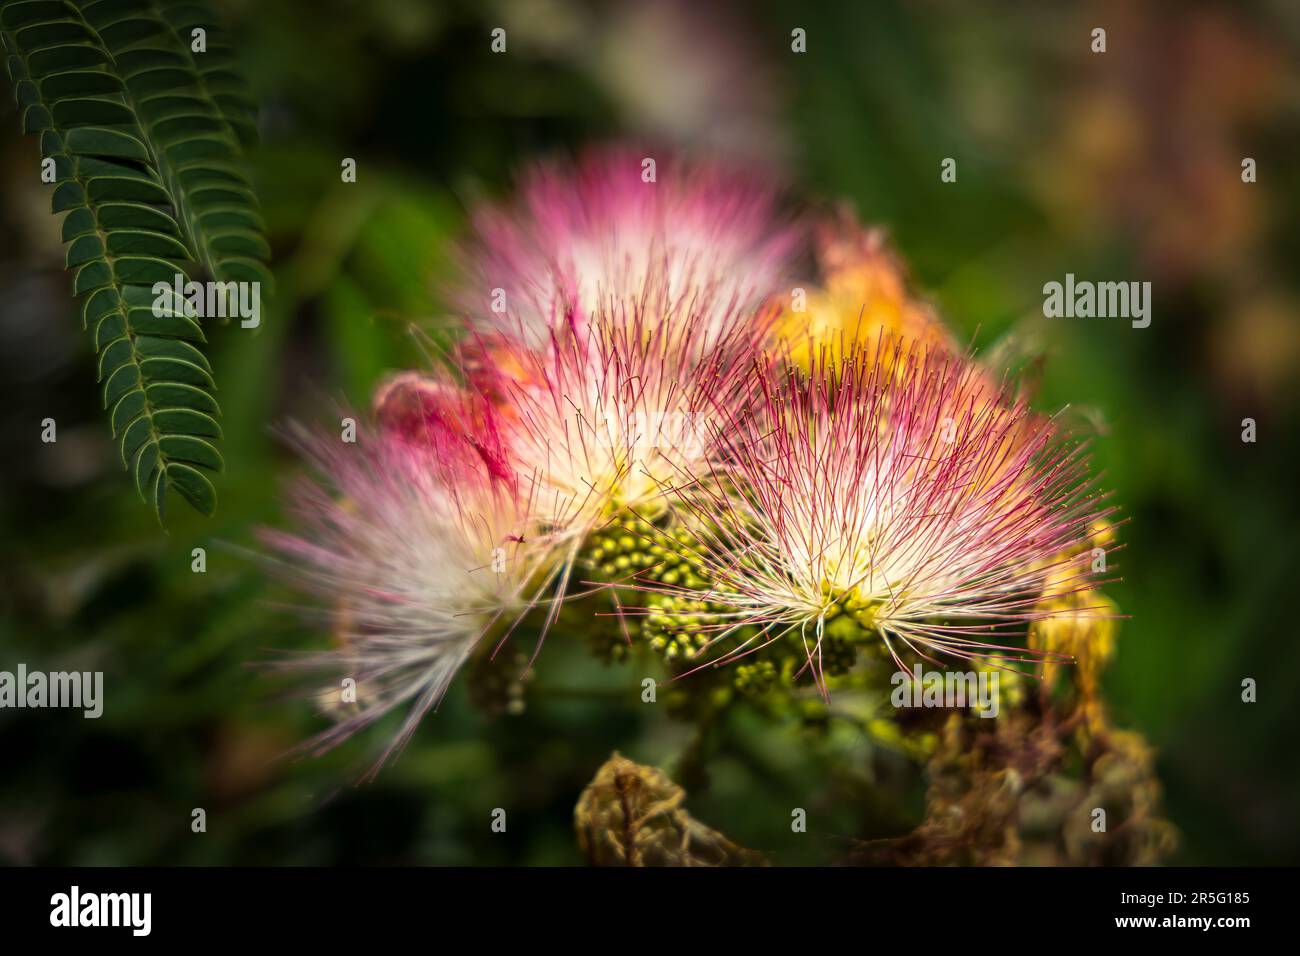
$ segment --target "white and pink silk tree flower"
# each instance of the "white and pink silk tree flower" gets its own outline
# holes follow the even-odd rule
[[[534,514],[555,539],[571,542],[575,550],[597,525],[628,509],[663,510],[665,483],[680,472],[705,466],[714,454],[720,422],[739,413],[760,355],[759,331],[768,320],[746,316],[725,341],[692,357],[681,354],[674,337],[679,334],[698,341],[707,338],[707,326],[717,321],[707,306],[682,314],[647,313],[639,304],[622,311],[602,310],[582,327],[557,334],[545,349],[528,348],[507,337],[479,340],[478,361],[469,378],[500,411],[502,440],[511,467],[534,487]]]
[[[441,700],[456,673],[488,634],[510,627],[548,588],[546,541],[535,538],[530,523],[530,487],[506,468],[492,409],[472,394],[427,378],[402,376],[379,391],[374,424],[362,426],[356,443],[341,442],[337,434],[296,434],[297,445],[320,477],[304,480],[292,491],[291,510],[299,525],[294,533],[266,530],[259,535],[287,580],[320,598],[336,638],[334,648],[285,665],[319,674],[336,702],[345,677],[355,680],[356,707],[337,709],[342,719],[307,743],[307,750],[322,751],[400,707],[407,708],[401,728],[374,768],[375,772],[399,752],[425,713]]]
[[[719,651],[710,663],[734,660],[789,635],[801,641],[823,694],[820,654],[826,623],[845,613],[878,636],[901,669],[903,648],[933,662],[935,653],[1003,665],[1035,653],[1004,642],[1050,613],[1042,610],[1049,600],[1096,585],[1077,550],[1109,510],[1091,483],[1084,447],[1063,442],[1050,419],[1035,414],[1008,390],[992,394],[981,370],[961,355],[883,339],[873,348],[815,362],[810,372],[775,367],[758,379],[747,413],[730,417],[719,429],[716,454],[707,468],[684,473],[673,483],[680,514],[697,539],[694,557],[711,587],[705,592],[648,584],[644,588],[711,603],[697,627]]]
[[[674,330],[699,339],[711,317],[699,309],[651,323],[636,305],[616,314],[600,310],[586,324],[557,332],[545,348],[528,348],[510,337],[471,333],[441,372],[398,374],[376,392],[373,424],[362,427],[357,444],[343,443],[335,433],[300,439],[300,449],[322,478],[302,484],[292,500],[297,531],[262,533],[292,583],[326,600],[338,639],[335,648],[292,665],[355,679],[358,709],[310,743],[324,750],[397,707],[409,703],[402,729],[377,768],[397,751],[487,635],[498,646],[527,612],[541,604],[547,611],[537,642],[538,650],[569,593],[580,550],[593,531],[634,507],[646,513],[665,508],[664,482],[682,471],[704,466],[714,453],[715,423],[740,411],[766,319],[735,317],[735,334],[695,359],[684,359],[673,340]]]
[[[311,743],[323,749],[406,704],[406,720],[381,765],[404,744],[422,716],[443,697],[455,674],[489,635],[495,647],[534,606],[546,606],[538,648],[567,597],[580,550],[592,531],[629,509],[662,510],[665,480],[710,461],[717,422],[735,414],[776,317],[768,300],[783,276],[795,233],[777,221],[774,190],[760,182],[708,165],[661,160],[654,182],[643,181],[641,157],[629,151],[592,152],[571,171],[542,166],[525,176],[516,205],[490,208],[476,216],[478,240],[469,260],[474,289],[461,288],[467,328],[446,369],[404,373],[381,386],[375,397],[375,423],[352,445],[327,435],[299,442],[321,477],[296,494],[297,531],[263,534],[292,581],[324,598],[338,635],[337,646],[303,663],[356,681],[357,709]],[[505,313],[491,309],[496,288],[505,290]]]
[[[683,353],[698,354],[730,333],[736,318],[756,310],[776,294],[788,294],[788,267],[799,233],[779,216],[776,190],[764,179],[722,166],[612,148],[588,152],[573,168],[538,164],[523,175],[514,203],[483,208],[474,217],[476,238],[465,252],[465,278],[453,295],[454,302],[480,329],[507,335],[530,347],[544,347],[553,333],[567,326],[581,332],[598,311],[634,313],[646,329],[684,313],[695,316],[690,338],[676,328],[671,340]],[[654,181],[647,182],[646,160],[655,160]]]

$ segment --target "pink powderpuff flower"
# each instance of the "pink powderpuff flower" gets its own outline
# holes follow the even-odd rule
[[[305,749],[322,752],[399,707],[408,707],[400,730],[371,772],[376,772],[400,751],[425,713],[439,702],[457,672],[488,633],[506,629],[539,600],[549,583],[547,542],[532,533],[530,487],[506,467],[494,410],[473,393],[431,378],[404,375],[387,384],[377,394],[375,423],[362,429],[355,444],[340,441],[338,435],[296,432],[296,444],[318,475],[295,488],[291,510],[299,522],[296,532],[262,531],[259,538],[274,553],[273,564],[292,584],[323,599],[336,634],[336,647],[284,666],[328,675],[330,699],[337,703],[343,678],[355,680],[356,709],[305,745]]]
[[[1062,442],[1051,420],[1036,415],[1006,388],[992,393],[982,371],[965,357],[882,337],[870,352],[851,348],[841,360],[823,355],[808,373],[787,365],[759,378],[746,413],[729,416],[717,431],[717,452],[706,469],[687,470],[673,482],[673,494],[697,542],[695,557],[711,588],[704,593],[646,583],[643,589],[687,596],[713,604],[710,621],[696,626],[726,652],[712,662],[731,661],[790,634],[802,641],[817,683],[825,694],[819,655],[827,621],[846,612],[878,636],[902,671],[899,651],[905,648],[931,662],[935,653],[1001,662],[1029,659],[1030,650],[996,642],[1049,615],[1050,601],[1097,584],[1077,552],[1109,510],[1092,487],[1084,446]],[[753,636],[731,641],[742,627]]]
[[[647,156],[627,148],[612,148],[587,153],[571,170],[554,165],[536,165],[522,176],[515,204],[483,208],[474,217],[476,239],[465,252],[465,279],[451,297],[479,328],[511,336],[527,346],[542,347],[565,324],[581,332],[601,309],[632,310],[646,329],[673,315],[692,314],[706,340],[717,340],[738,317],[750,315],[784,287],[798,232],[777,215],[777,191],[764,178],[706,162],[688,163],[669,156]],[[673,341],[685,352],[699,344],[679,335]],[[655,160],[654,181],[647,182],[645,160]]]
[[[564,326],[543,349],[528,347],[509,336],[479,336],[467,351],[471,368],[467,377],[500,415],[502,440],[512,469],[534,489],[534,514],[556,543],[567,542],[571,560],[593,529],[632,508],[654,513],[667,507],[663,486],[677,474],[705,466],[716,451],[715,439],[722,419],[737,413],[775,310],[754,315],[719,309],[709,300],[698,300],[665,312],[641,302],[600,308],[583,323]],[[694,342],[694,349],[683,353],[682,341]]]
[[[401,705],[409,707],[400,731],[374,770],[391,760],[489,632],[503,643],[523,615],[540,604],[548,607],[536,647],[540,647],[568,593],[578,553],[592,530],[629,508],[662,508],[663,482],[675,473],[704,464],[712,453],[710,420],[744,397],[743,376],[750,371],[766,319],[737,320],[735,333],[717,342],[709,340],[704,307],[649,323],[640,304],[615,313],[601,310],[579,330],[571,325],[556,333],[544,349],[527,348],[511,337],[473,334],[450,356],[448,368],[428,374],[402,372],[376,390],[373,426],[353,445],[330,435],[299,435],[298,446],[321,479],[302,483],[292,500],[298,531],[261,533],[290,582],[329,601],[338,646],[290,665],[355,679],[358,709],[307,744],[308,749],[325,750]],[[690,361],[680,355],[674,337],[680,333],[699,343],[702,356]]]

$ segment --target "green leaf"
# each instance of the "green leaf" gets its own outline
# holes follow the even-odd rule
[[[143,162],[149,160],[149,151],[142,141],[134,136],[117,130],[88,127],[81,127],[67,132],[64,148],[71,155],[92,155],[123,158]]]
[[[53,212],[66,214],[62,227],[74,295],[83,296],[82,318],[96,349],[104,405],[121,458],[138,493],[163,521],[170,490],[205,515],[216,509],[216,491],[206,473],[221,472],[219,411],[211,367],[201,350],[206,340],[201,326],[172,291],[177,276],[270,283],[265,227],[241,156],[244,146],[256,140],[252,101],[205,5],[187,0],[0,0],[0,31],[23,130],[39,134],[41,155],[54,160]],[[208,31],[208,51],[198,56],[190,51],[190,31],[197,25]]]
[[[40,82],[39,92],[44,101],[53,103],[68,97],[91,97],[120,94],[125,90],[122,81],[111,73],[87,70],[72,70],[49,75]]]
[[[201,472],[192,466],[179,462],[172,462],[168,472],[168,480],[187,502],[198,511],[206,516],[210,516],[215,510],[217,501],[215,489],[210,480]]]
[[[166,435],[160,439],[159,446],[170,460],[183,461],[203,466],[215,472],[220,472],[224,466],[220,455],[213,444],[206,440],[183,435]]]

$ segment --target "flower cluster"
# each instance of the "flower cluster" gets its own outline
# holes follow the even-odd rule
[[[1050,420],[1039,418],[1006,390],[992,391],[982,370],[957,355],[881,336],[874,347],[851,346],[838,361],[823,356],[806,372],[791,365],[758,375],[753,399],[715,424],[714,459],[672,487],[706,580],[707,623],[684,625],[712,633],[708,644],[727,645],[729,637],[746,628],[750,637],[730,644],[727,659],[793,635],[804,649],[812,673],[821,677],[827,627],[877,636],[901,671],[900,648],[931,661],[935,652],[958,658],[1022,659],[1025,649],[998,643],[995,635],[1019,632],[1048,613],[1041,603],[1087,588],[1092,574],[1069,550],[1087,536],[1104,510],[1091,488],[1082,447],[1060,443]],[[683,597],[689,589],[661,586],[661,591]]]
[[[336,648],[309,661],[355,681],[356,701],[317,742],[324,747],[404,705],[406,716],[391,756],[468,660],[498,647],[535,611],[539,647],[565,604],[604,591],[621,622],[615,642],[640,638],[680,672],[736,660],[734,690],[756,696],[778,681],[810,680],[826,693],[826,675],[847,674],[861,649],[895,663],[942,654],[999,668],[1057,652],[1030,646],[1025,633],[1096,584],[1081,556],[1107,511],[1091,484],[1084,448],[1064,442],[1055,424],[957,347],[930,310],[912,298],[882,239],[843,218],[808,231],[783,216],[771,184],[715,165],[664,161],[652,173],[636,154],[615,150],[590,154],[571,169],[546,164],[524,175],[516,203],[479,210],[454,300],[463,315],[464,333],[445,367],[400,374],[381,384],[358,443],[305,435],[300,444],[320,475],[295,492],[296,532],[266,532],[265,541],[294,580],[324,596],[336,628]],[[800,282],[798,253],[811,236],[822,276]]]

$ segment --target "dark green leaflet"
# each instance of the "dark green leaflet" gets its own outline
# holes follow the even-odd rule
[[[255,140],[252,102],[204,4],[179,0],[0,0],[0,34],[24,131],[38,135],[43,159],[54,162],[53,211],[64,214],[63,233],[74,294],[83,297],[82,318],[95,343],[104,403],[122,459],[139,492],[162,519],[168,488],[206,515],[216,508],[216,493],[209,474],[221,471],[219,411],[212,372],[200,349],[206,342],[201,328],[173,298],[153,295],[154,282],[173,283],[176,274],[269,284],[268,247],[252,186],[242,168],[242,148]],[[193,51],[195,29],[203,30],[204,51]]]

